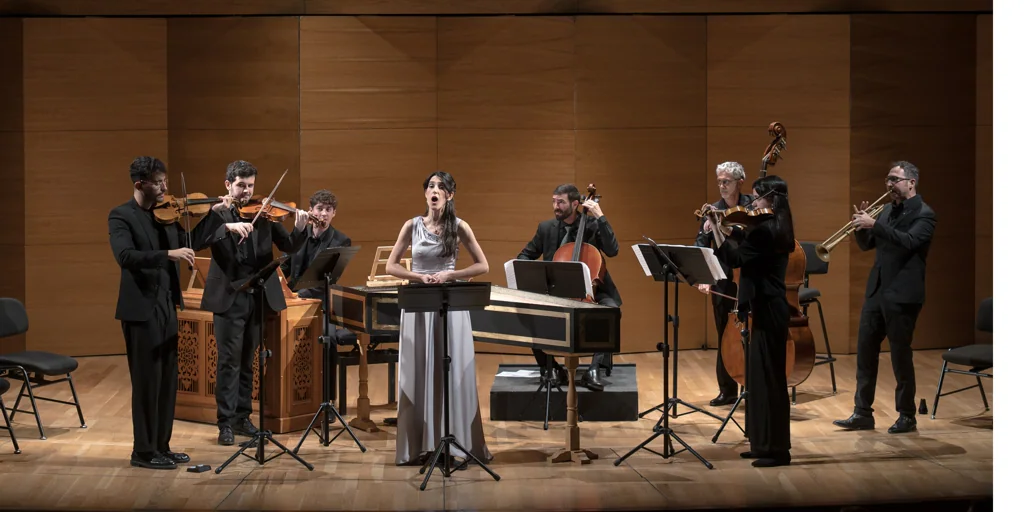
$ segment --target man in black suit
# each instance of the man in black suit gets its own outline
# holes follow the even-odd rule
[[[876,220],[866,213],[867,203],[863,202],[853,217],[857,245],[864,251],[875,249],[875,261],[868,278],[859,327],[857,362],[857,387],[854,413],[847,419],[833,421],[836,425],[851,430],[874,429],[873,405],[880,349],[883,339],[888,338],[891,349],[890,355],[896,380],[895,403],[899,418],[889,429],[889,434],[916,431],[915,402],[916,387],[911,344],[916,321],[925,299],[925,278],[926,260],[937,220],[934,212],[916,192],[919,170],[910,162],[900,161],[892,165],[886,178],[892,202],[884,206]]]
[[[306,241],[299,249],[292,254],[291,258],[282,264],[282,271],[288,281],[289,287],[302,298],[311,298],[322,299],[324,291],[322,286],[297,290],[293,286],[306,270],[321,250],[336,247],[351,247],[351,239],[342,232],[334,228],[331,223],[336,214],[337,204],[337,197],[328,190],[318,190],[309,199],[310,206],[309,215],[319,220],[320,225],[316,225],[312,222],[308,223]],[[333,276],[334,280],[340,276]]]
[[[539,223],[534,237],[518,255],[517,259],[534,260],[542,256],[544,261],[551,261],[555,253],[560,246],[570,242],[575,242],[581,216],[577,212],[581,197],[577,187],[571,184],[562,184],[553,191],[552,202],[555,218]],[[589,200],[582,204],[588,210],[588,214],[597,220],[586,224],[583,242],[594,246],[608,257],[615,257],[619,251],[618,241],[598,202]],[[600,379],[600,369],[605,368],[610,371],[612,367],[612,353],[597,353],[593,357],[588,371],[583,375],[581,383],[590,390],[603,391],[604,386]],[[601,285],[594,289],[594,300],[603,305],[614,307],[621,307],[622,301],[609,272],[607,270]],[[568,372],[559,364],[553,369],[556,375],[546,374],[543,379],[554,379],[563,384],[568,382]],[[549,368],[550,358],[540,349],[534,348],[533,352],[541,369]]]
[[[306,242],[281,266],[288,283],[289,288],[302,298],[324,299],[324,289],[323,285],[312,288],[296,289],[297,281],[308,268],[311,263],[322,250],[337,247],[351,247],[352,241],[348,236],[331,225],[337,211],[337,197],[328,190],[318,190],[309,199],[311,218],[319,219],[320,225],[308,222]],[[327,337],[340,344],[342,334],[351,334],[350,332],[331,323],[328,327]],[[327,369],[329,382],[335,382],[336,366],[333,358]],[[330,392],[329,399],[334,400],[336,391],[334,386],[329,386]],[[337,355],[332,345],[331,353],[332,358]],[[341,276],[332,276],[334,283]],[[334,423],[334,415],[329,418]]]
[[[252,412],[253,358],[259,339],[261,301],[265,301],[273,311],[283,311],[287,306],[276,271],[265,281],[264,291],[251,288],[240,293],[234,290],[274,259],[272,243],[285,253],[295,252],[305,241],[308,212],[297,209],[295,216],[295,227],[290,235],[280,223],[273,222],[262,216],[254,222],[246,221],[253,227],[248,236],[228,236],[211,245],[211,263],[200,307],[213,313],[218,355],[216,383],[217,418],[219,431],[218,444],[233,445],[235,434],[253,436],[257,432],[249,417]],[[246,204],[253,194],[258,169],[249,162],[237,160],[227,166],[225,184],[229,195],[242,204]],[[236,207],[232,207],[219,212],[225,222],[243,222]]]
[[[716,370],[719,392],[718,396],[710,401],[711,406],[733,405],[738,398],[738,385],[729,374],[724,365],[720,349],[723,335],[728,323],[728,317],[736,302],[717,295],[711,295],[719,349]],[[723,210],[737,206],[747,206],[753,201],[753,196],[741,193],[741,186],[745,178],[745,171],[741,164],[734,162],[724,162],[716,167],[717,184],[722,198],[713,205],[715,209]],[[707,295],[712,290],[735,298],[738,292],[732,269],[725,260],[724,255],[720,253],[717,257],[721,266],[727,277],[711,285],[699,284],[698,289]],[[701,247],[713,247],[714,239],[709,218],[705,218],[696,237],[695,245]]]
[[[182,305],[178,266],[182,259],[194,265],[194,251],[203,249],[226,230],[245,233],[245,228],[240,226],[224,226],[221,217],[215,213],[205,216],[188,234],[178,223],[160,224],[153,215],[154,207],[163,202],[167,186],[165,165],[158,159],[146,156],[135,158],[130,167],[130,176],[134,186],[134,198],[112,209],[108,216],[109,242],[115,259],[121,268],[121,279],[115,318],[121,321],[132,388],[133,451],[130,460],[132,466],[154,469],[174,469],[178,463],[188,463],[188,454],[172,452],[169,446],[173,425],[178,372],[178,340],[176,308]],[[231,199],[224,195],[223,202],[212,207],[214,212],[226,210]]]

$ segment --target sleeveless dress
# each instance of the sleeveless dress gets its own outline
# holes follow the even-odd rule
[[[401,317],[399,349],[399,386],[396,452],[396,464],[421,464],[426,456],[433,451],[445,433],[443,405],[443,327],[438,313],[403,311]],[[449,349],[451,359],[449,391],[450,432],[459,443],[482,461],[490,461],[492,457],[486,446],[478,398],[473,337],[469,311],[448,311]],[[454,270],[458,253],[443,259],[441,238],[427,230],[421,217],[415,217],[412,226],[412,271],[427,274]],[[451,456],[465,458],[466,454],[452,445]],[[462,221],[457,218],[456,225]]]

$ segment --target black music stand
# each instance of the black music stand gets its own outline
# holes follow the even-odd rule
[[[425,478],[420,487],[421,491],[425,490],[428,481],[442,454],[446,457],[440,470],[445,478],[452,475],[450,450],[452,445],[464,452],[468,456],[463,466],[471,460],[477,463],[497,481],[501,478],[468,450],[450,433],[449,388],[449,375],[451,360],[449,353],[448,311],[482,310],[490,304],[491,283],[449,282],[437,284],[410,284],[398,287],[398,306],[404,312],[438,312],[441,319],[443,340],[443,390],[442,403],[444,419],[444,435],[436,447],[430,461],[419,470],[422,475],[427,470]]]
[[[641,418],[645,414],[654,410],[662,410],[662,416],[655,426],[653,435],[614,462],[616,466],[642,448],[661,456],[666,459],[680,452],[689,451],[709,469],[713,469],[713,465],[675,434],[669,425],[670,409],[681,404],[693,409],[690,413],[699,412],[721,420],[718,416],[674,397],[669,398],[668,349],[668,322],[673,323],[675,362],[678,357],[678,288],[680,279],[686,280],[688,284],[711,284],[716,281],[700,249],[687,247],[662,247],[649,238],[643,237],[649,241],[649,245],[635,245],[634,250],[646,274],[663,283],[664,339],[657,347],[663,356],[663,390],[664,402],[640,414]],[[675,282],[675,312],[673,316],[668,315],[668,281]],[[663,452],[659,453],[645,446],[661,435],[665,436]],[[675,438],[685,449],[676,451],[670,440]],[[677,377],[678,367],[676,363],[675,371]]]
[[[538,260],[511,260],[512,274],[507,277],[512,288],[535,293],[571,299],[583,299],[593,294],[586,275],[583,271],[584,262],[561,262]],[[526,407],[530,405],[534,397],[543,390],[546,396],[543,429],[548,431],[549,425],[551,391],[553,387],[562,393],[562,388],[558,383],[542,377],[540,385],[534,393]],[[550,373],[553,357],[548,355],[545,369]],[[575,374],[568,377],[575,380]]]
[[[272,432],[264,430],[265,406],[264,400],[266,387],[265,370],[265,359],[273,356],[266,348],[264,336],[265,326],[265,285],[267,280],[290,255],[285,254],[275,259],[245,280],[231,285],[236,293],[242,293],[252,289],[259,294],[259,356],[258,360],[259,386],[259,429],[252,439],[242,444],[240,449],[214,471],[218,474],[236,458],[240,455],[244,455],[262,465],[286,453],[304,465],[311,472],[314,468],[310,464],[288,449],[272,437]],[[280,448],[282,452],[266,459],[264,446],[268,440]],[[256,446],[256,458],[245,453],[248,448]]]
[[[310,431],[314,431],[323,446],[328,446],[342,433],[341,429],[332,439],[330,435],[330,422],[335,416],[341,423],[342,429],[350,435],[362,452],[366,452],[366,448],[361,444],[330,399],[329,372],[331,343],[329,332],[331,305],[330,288],[343,273],[345,268],[361,247],[334,247],[320,251],[300,277],[289,285],[294,289],[314,288],[323,285],[322,310],[322,332],[319,340],[322,350],[322,403],[293,451],[297,454]],[[321,426],[319,433],[313,428],[322,413]],[[345,400],[345,396],[338,399]]]

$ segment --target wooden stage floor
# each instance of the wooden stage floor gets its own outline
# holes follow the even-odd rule
[[[838,395],[832,396],[828,368],[820,365],[798,391],[798,404],[792,408],[792,466],[758,470],[737,455],[747,448],[741,432],[730,424],[716,445],[710,441],[720,424],[710,417],[695,413],[672,421],[676,433],[715,466],[710,471],[685,451],[667,460],[642,450],[617,467],[612,462],[648,437],[657,417],[653,415],[635,422],[581,422],[582,445],[601,457],[591,465],[549,464],[545,459],[564,443],[563,423],[555,423],[545,432],[540,422],[484,422],[487,442],[496,459],[489,466],[502,477],[497,483],[476,466],[445,479],[436,472],[423,492],[418,468],[394,466],[394,427],[372,434],[355,431],[368,450],[362,454],[345,434],[324,448],[310,434],[300,454],[316,467],[312,473],[285,455],[261,467],[251,460],[238,458],[220,474],[137,469],[128,465],[132,442],[129,380],[124,356],[82,358],[75,376],[89,428],[80,430],[73,407],[42,403],[48,440],[40,440],[31,417],[19,415],[15,425],[23,453],[15,456],[6,433],[0,431],[0,508],[52,509],[385,510],[649,509],[789,507],[953,500],[960,502],[993,496],[993,415],[985,412],[977,389],[941,398],[938,419],[919,416],[919,433],[896,435],[885,433],[896,417],[893,408],[894,381],[887,352],[881,359],[875,431],[842,433],[830,422],[849,415],[853,407],[855,356],[840,356],[836,366]],[[715,351],[690,350],[679,353],[680,398],[703,407],[718,393],[714,373]],[[171,448],[191,454],[193,462],[218,467],[237,449],[217,445],[215,426],[177,421]],[[659,353],[616,356],[616,362],[636,363],[642,410],[662,402],[662,361]],[[489,418],[489,391],[499,363],[526,363],[533,357],[477,354],[478,378],[483,418]],[[941,365],[939,349],[915,353],[919,400],[926,397],[930,411]],[[376,365],[370,369],[372,416],[378,423],[395,413],[395,407],[386,405],[386,365]],[[349,413],[355,412],[356,368],[349,372]],[[947,375],[946,390],[972,382],[967,376]],[[285,446],[294,447],[302,432],[277,437]],[[994,383],[984,380],[991,404]],[[6,394],[8,407],[14,402],[14,388]],[[713,408],[723,417],[729,409]]]

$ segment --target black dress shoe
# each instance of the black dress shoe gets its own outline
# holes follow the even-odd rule
[[[902,413],[895,423],[888,429],[888,433],[893,434],[913,432],[917,430],[916,418],[914,416],[904,415]]]
[[[258,431],[257,429],[247,417],[239,423],[231,427],[235,435],[239,435],[251,437],[254,437]]]
[[[767,467],[788,466],[791,462],[791,455],[787,452],[782,452],[784,453],[770,454],[765,457],[759,458],[753,461],[751,465],[754,467]]]
[[[161,455],[177,464],[184,464],[190,462],[190,458],[187,454],[183,453],[173,452],[168,450],[161,453]]]
[[[233,432],[231,427],[225,426],[220,428],[218,440],[218,444],[226,446],[230,446],[234,444],[235,440]]]
[[[738,397],[735,395],[726,396],[720,393],[719,395],[710,401],[710,406],[718,406],[731,405],[735,403]]]
[[[157,453],[145,453],[141,454],[133,452],[130,459],[131,466],[152,469],[164,469],[169,470],[174,469],[178,466],[173,461]]]
[[[832,423],[847,430],[869,430],[875,427],[873,416],[866,416],[855,413],[853,413],[850,417],[844,420],[836,420]]]
[[[599,392],[604,390],[604,384],[600,381],[599,372],[595,369],[590,369],[585,373],[584,373],[581,379],[581,384],[588,389]]]

